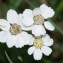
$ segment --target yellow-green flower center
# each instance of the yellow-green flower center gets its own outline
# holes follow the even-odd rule
[[[43,24],[44,23],[44,19],[42,15],[38,14],[40,15],[36,15],[32,18],[34,19],[34,24],[39,25]]]
[[[10,30],[10,31],[12,35],[16,35],[20,33],[21,33],[22,30],[20,25],[19,25],[15,23],[11,25]]]
[[[34,45],[37,49],[42,47],[43,46],[43,42],[41,38],[38,38],[34,39]]]

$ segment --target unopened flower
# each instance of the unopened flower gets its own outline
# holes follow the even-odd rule
[[[22,27],[24,26],[21,24],[21,23],[23,19],[22,14],[17,14],[17,12],[11,9],[11,11],[10,9],[7,13],[7,20],[1,19],[0,20],[0,27],[2,30],[0,33],[0,42],[4,43],[5,41],[8,47],[13,47],[14,45],[18,48],[19,46],[20,48],[29,43],[29,34],[26,32],[22,30],[29,30],[29,28]]]
[[[41,60],[43,54],[47,56],[49,56],[51,54],[52,50],[49,46],[51,46],[53,43],[53,39],[49,37],[49,35],[47,33],[46,35],[42,37],[38,37],[34,38],[35,37],[31,36],[31,40],[32,40],[29,44],[29,45],[33,45],[28,49],[28,54],[31,55],[33,54],[34,59],[37,60]]]
[[[26,27],[32,27],[32,34],[34,34],[35,36],[45,35],[46,34],[46,31],[45,28],[48,29],[48,30],[53,31],[54,30],[54,26],[48,21],[44,19],[50,18],[54,15],[55,12],[53,11],[53,9],[51,9],[52,8],[45,5],[45,4],[41,5],[40,7],[34,9],[33,11],[29,9],[25,9],[25,11],[23,12],[23,17],[25,18],[23,19],[22,23],[24,26],[26,26]],[[44,28],[44,27],[46,27]],[[44,25],[44,26],[43,25]]]

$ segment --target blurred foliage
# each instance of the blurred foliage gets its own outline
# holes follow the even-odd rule
[[[26,46],[20,49],[21,48],[16,49],[15,47],[11,48],[8,48],[6,44],[4,44],[0,43],[0,63],[9,63],[9,59],[14,63],[36,63],[34,62],[39,63],[63,63],[63,35],[59,32],[57,31],[59,30],[56,30],[52,32],[49,32],[47,29],[47,33],[54,39],[54,43],[52,47],[50,47],[54,50],[53,51],[51,55],[47,57],[48,56],[43,55],[42,60],[38,61],[36,61],[33,59],[33,55],[29,56],[27,53],[27,48],[28,50],[29,46]],[[9,9],[14,9],[19,13],[21,13],[27,8],[33,9],[33,6],[38,7],[42,4],[44,3],[49,6],[53,8],[55,10],[55,14],[53,18],[52,17],[52,21],[54,21],[53,25],[55,23],[57,25],[62,29],[63,29],[63,0],[30,0],[28,1],[32,4],[29,4],[27,1],[29,0],[0,0],[0,18],[6,18],[6,14]]]

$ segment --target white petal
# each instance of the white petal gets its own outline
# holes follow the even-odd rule
[[[52,50],[50,47],[44,46],[41,48],[42,53],[43,53],[47,56],[49,56],[51,54]]]
[[[17,35],[15,47],[18,48],[22,48],[25,44],[24,45],[25,42],[22,36],[20,34],[18,35]]]
[[[32,52],[34,52],[36,48],[33,46],[28,49],[28,54],[30,55],[34,53]]]
[[[23,17],[33,17],[32,10],[28,9],[25,9],[24,13],[23,11]]]
[[[22,14],[19,14],[18,17],[17,24],[21,25],[22,24],[23,18]]]
[[[0,28],[5,31],[8,31],[10,28],[10,23],[7,21],[3,19],[0,19]]]
[[[40,6],[42,16],[46,19],[52,17],[55,13],[52,8],[51,10],[51,7],[49,7],[44,4]]]
[[[43,14],[43,16],[45,19],[50,18],[56,13],[54,12],[53,9],[52,10],[50,6]]]
[[[6,42],[9,34],[7,34],[9,33],[5,31],[1,31],[0,34],[0,42],[2,42],[2,43]]]
[[[16,41],[16,36],[12,35],[9,35],[7,39],[7,42],[6,43],[9,48],[13,47],[15,45]]]
[[[36,49],[33,55],[35,60],[41,60],[42,56],[42,53],[40,49]]]
[[[23,30],[27,31],[32,30],[33,26],[34,25],[26,27],[22,25],[21,24],[22,30]]]
[[[46,42],[50,40],[50,36],[47,34],[45,34],[42,38],[43,41]]]
[[[30,34],[29,33],[30,38],[30,42],[29,45],[33,45],[34,40],[35,38]]]
[[[32,29],[32,34],[34,34],[36,36],[45,35],[46,33],[46,31],[44,27],[42,26],[44,25],[34,25]]]
[[[35,15],[37,15],[41,14],[41,12],[40,8],[35,8],[33,11],[34,16]]]
[[[30,43],[30,37],[28,33],[23,31],[21,33],[21,38],[22,36],[25,42],[24,44],[26,45]]]
[[[53,45],[53,39],[51,39],[47,42],[44,42],[45,47],[46,46],[50,46]]]
[[[7,19],[11,24],[16,23],[17,23],[18,17],[18,15],[16,11],[11,9],[7,12]]]
[[[44,10],[45,12],[48,8],[49,7],[44,4],[43,3],[40,7],[42,15],[44,12]]]
[[[54,31],[55,27],[48,21],[44,22],[44,24],[45,28],[51,31]]]
[[[23,26],[29,26],[33,25],[34,22],[32,17],[26,17],[22,19],[24,20],[22,22]]]

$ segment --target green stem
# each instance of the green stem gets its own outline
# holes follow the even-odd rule
[[[34,4],[33,6],[32,3],[29,2],[31,1],[26,0],[26,2],[30,4],[33,8],[35,8]]]
[[[5,54],[7,58],[10,63],[13,63],[9,57],[6,51],[5,50]]]
[[[51,22],[60,33],[63,34],[63,30],[59,29],[61,28],[57,26],[51,19],[46,19],[50,22]]]

